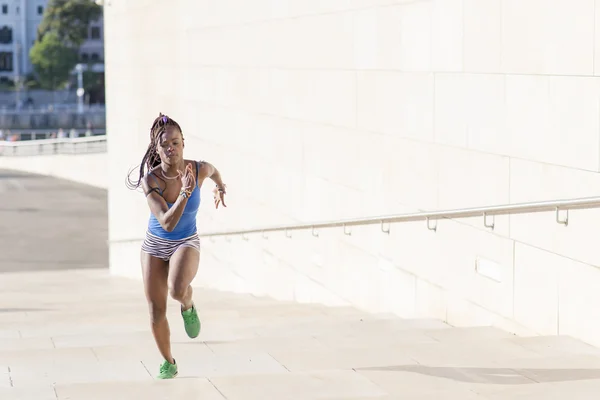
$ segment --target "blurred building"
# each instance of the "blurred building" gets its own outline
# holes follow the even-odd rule
[[[18,76],[23,76],[32,72],[32,67],[29,58],[29,52],[35,41],[37,33],[37,28],[42,19],[48,0],[0,0],[0,79],[13,79]],[[104,45],[103,36],[103,18],[91,24],[88,30],[88,40],[81,45],[79,52],[81,61],[85,63],[90,62],[103,62]]]

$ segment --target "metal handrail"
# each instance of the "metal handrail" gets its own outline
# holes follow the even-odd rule
[[[70,138],[71,137],[64,138],[42,139],[29,140],[15,141],[0,141],[0,146],[11,147],[23,147],[45,145],[51,144],[72,143],[79,143],[96,142],[107,141],[107,135],[97,135],[95,136],[90,136]]]
[[[0,157],[42,156],[48,155],[71,154],[69,155],[78,154],[107,153],[107,135],[95,135],[82,137],[33,140],[21,141],[0,141]]]
[[[381,224],[381,228],[384,233],[390,233],[389,226],[385,229],[384,225],[393,223],[419,221],[426,221],[428,229],[435,231],[437,230],[437,220],[476,217],[483,217],[484,226],[490,229],[494,229],[493,216],[500,215],[534,213],[554,211],[556,215],[556,222],[563,225],[568,226],[568,210],[579,209],[600,208],[600,197],[583,198],[511,204],[460,209],[412,213],[370,217],[331,221],[251,228],[250,229],[218,231],[199,233],[201,237],[244,235],[255,233],[262,233],[284,231],[289,238],[289,231],[312,229],[314,237],[318,235],[315,229],[341,227],[347,235],[351,234],[347,228],[354,226]],[[567,211],[561,218],[560,211]]]

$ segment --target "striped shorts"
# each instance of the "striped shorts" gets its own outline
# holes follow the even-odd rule
[[[176,240],[160,238],[146,231],[146,236],[141,248],[143,252],[144,252],[168,262],[177,249],[184,247],[192,247],[199,251],[200,251],[200,240],[198,234],[196,233],[186,238]]]

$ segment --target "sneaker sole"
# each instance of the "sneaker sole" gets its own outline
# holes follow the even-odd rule
[[[177,372],[170,378],[155,378],[158,380],[165,380],[172,379],[178,376],[178,372]]]
[[[191,335],[186,331],[187,336],[192,339],[193,339],[197,338],[200,334],[200,331],[194,336]]]

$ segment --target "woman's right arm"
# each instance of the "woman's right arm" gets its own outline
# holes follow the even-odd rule
[[[173,231],[180,219],[187,203],[187,198],[180,194],[170,210],[164,198],[158,194],[156,186],[151,186],[147,181],[147,177],[142,178],[142,185],[150,210],[163,228],[164,229],[169,232]]]

